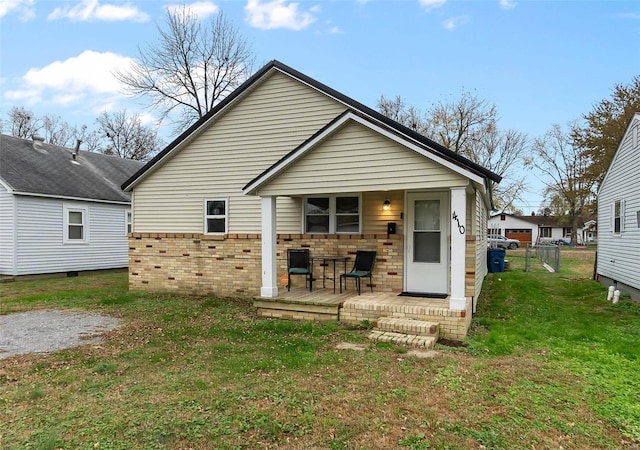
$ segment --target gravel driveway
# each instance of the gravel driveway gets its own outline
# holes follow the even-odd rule
[[[37,310],[0,316],[0,360],[15,355],[34,353],[47,353],[76,346],[101,342],[101,334],[118,327],[120,319],[93,313],[57,310]]]

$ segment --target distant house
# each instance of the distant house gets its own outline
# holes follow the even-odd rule
[[[630,122],[601,185],[598,194],[598,239],[597,274],[601,283],[608,285],[616,285],[620,290],[630,293],[633,298],[640,300],[640,135],[640,113],[636,113]]]
[[[272,61],[164,149],[146,166],[122,185],[125,190],[133,192],[134,229],[130,239],[130,288],[140,290],[164,290],[276,299],[281,295],[280,280],[287,268],[286,255],[289,248],[309,248],[312,256],[327,255],[350,258],[349,269],[357,250],[377,251],[372,286],[376,294],[396,305],[377,309],[370,304],[348,314],[342,309],[339,320],[373,320],[372,313],[409,317],[409,303],[414,305],[412,312],[440,323],[442,336],[464,338],[487,270],[487,219],[491,204],[491,184],[501,180],[496,174],[317,81],[277,61]],[[311,317],[291,311],[293,300],[284,305],[273,300],[273,308],[282,306],[278,317]],[[401,293],[421,296],[420,300],[397,295]],[[332,291],[325,290],[326,299],[337,298]],[[362,298],[371,291],[364,288]]]
[[[564,223],[558,217],[541,215],[522,216],[505,213],[501,213],[490,217],[488,226],[489,234],[500,234],[508,238],[516,239],[520,240],[523,246],[530,244],[534,245],[539,242],[550,242],[562,239],[570,240],[571,234],[571,227]]]
[[[32,141],[0,134],[0,274],[16,276],[128,267],[127,235],[131,228],[130,194],[121,191],[120,184],[144,165],[140,162],[46,144],[38,138]]]

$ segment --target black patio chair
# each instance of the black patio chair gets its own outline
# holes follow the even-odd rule
[[[311,264],[310,253],[308,249],[287,249],[287,269],[288,279],[287,290],[290,291],[291,283],[291,275],[305,275],[305,287],[308,280],[310,292],[312,288],[313,277]]]
[[[361,278],[369,278],[370,282],[371,292],[373,292],[372,279],[372,272],[374,267],[376,256],[376,251],[357,251],[354,265],[351,271],[343,274],[340,277],[340,293],[342,293],[342,279],[345,278],[345,291],[347,284],[347,279],[351,278],[355,279],[359,296],[361,293]]]

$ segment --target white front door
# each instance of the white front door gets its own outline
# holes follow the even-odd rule
[[[406,291],[410,292],[448,294],[449,278],[448,273],[449,261],[448,230],[449,202],[447,193],[407,193],[406,252],[405,272],[406,276]]]

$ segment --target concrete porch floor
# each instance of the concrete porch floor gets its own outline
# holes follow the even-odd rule
[[[311,293],[307,288],[298,287],[292,288],[290,292],[285,289],[279,290],[278,296],[274,300],[294,301],[304,303],[335,305],[339,305],[344,303],[365,305],[369,305],[369,309],[375,309],[375,305],[385,305],[390,308],[393,307],[407,307],[429,309],[449,309],[449,299],[413,297],[400,297],[397,293],[383,292],[372,292],[367,288],[362,288],[360,296],[356,291],[351,285],[349,290],[344,290],[341,294],[337,289],[334,295],[332,287],[314,289]]]

